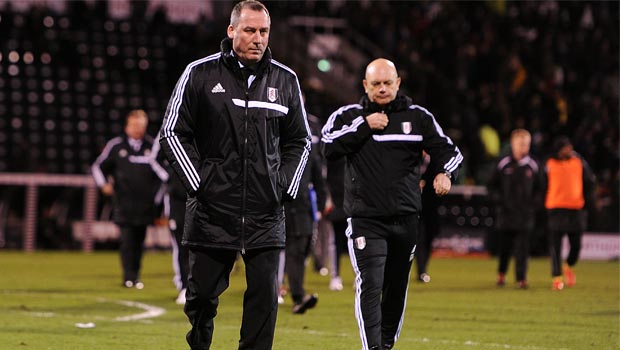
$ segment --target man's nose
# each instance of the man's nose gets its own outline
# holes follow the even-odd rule
[[[255,32],[252,38],[253,39],[253,43],[258,44],[262,44],[263,40],[263,38],[260,32]]]

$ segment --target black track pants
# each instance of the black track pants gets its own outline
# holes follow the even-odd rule
[[[515,273],[516,281],[523,281],[527,279],[527,269],[529,250],[529,230],[505,230],[500,233],[500,244],[498,258],[499,259],[498,272],[502,274],[506,273],[508,269],[511,256],[514,255],[515,259]]]
[[[347,230],[349,253],[356,277],[355,310],[362,342],[362,350],[367,350],[375,345],[382,349],[385,344],[394,344],[400,333],[405,310],[410,271],[416,244],[419,219],[417,215],[410,215],[383,219],[353,218],[349,220],[349,226]]]
[[[185,312],[189,319],[192,327],[186,338],[192,350],[210,350],[213,334],[213,320],[216,315],[219,302],[219,296],[229,287],[229,277],[237,255],[237,251],[213,249],[206,249],[202,250],[190,249],[190,272],[186,297]],[[271,350],[274,336],[277,312],[277,271],[279,256],[281,249],[270,248],[268,249],[248,250],[242,257],[245,264],[247,288],[244,295],[242,323],[240,333],[239,350]]]
[[[141,264],[144,248],[143,247],[146,235],[146,225],[133,226],[131,225],[120,225],[120,254],[123,271],[123,281],[130,281],[134,282],[138,280],[140,276]]]

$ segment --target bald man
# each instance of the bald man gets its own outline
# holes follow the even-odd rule
[[[323,152],[328,159],[346,158],[344,209],[348,216],[348,226],[346,231],[350,258],[356,275],[355,311],[359,327],[363,350],[377,350],[392,349],[399,336],[405,309],[410,270],[416,246],[419,227],[419,215],[421,211],[420,172],[423,150],[431,156],[432,162],[428,170],[434,173],[432,188],[440,196],[448,193],[463,158],[459,150],[444,133],[432,114],[424,108],[413,103],[412,99],[398,93],[401,80],[393,63],[385,59],[376,59],[367,66],[363,84],[366,94],[358,103],[341,107],[330,116],[322,131]]]

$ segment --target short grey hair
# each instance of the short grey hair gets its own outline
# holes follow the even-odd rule
[[[269,12],[265,6],[260,1],[254,0],[245,0],[239,2],[233,7],[230,18],[230,25],[235,28],[238,24],[241,13],[244,8],[248,8],[254,11],[264,11],[270,19]]]

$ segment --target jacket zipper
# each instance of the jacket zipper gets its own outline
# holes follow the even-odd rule
[[[242,195],[241,218],[241,255],[245,254],[245,243],[246,216],[245,218],[246,210],[247,183],[247,157],[248,159],[247,151],[248,135],[247,137],[248,129],[248,120],[249,98],[249,92],[247,86],[246,88],[245,95],[246,99],[245,104],[244,132],[243,155],[243,182]]]

